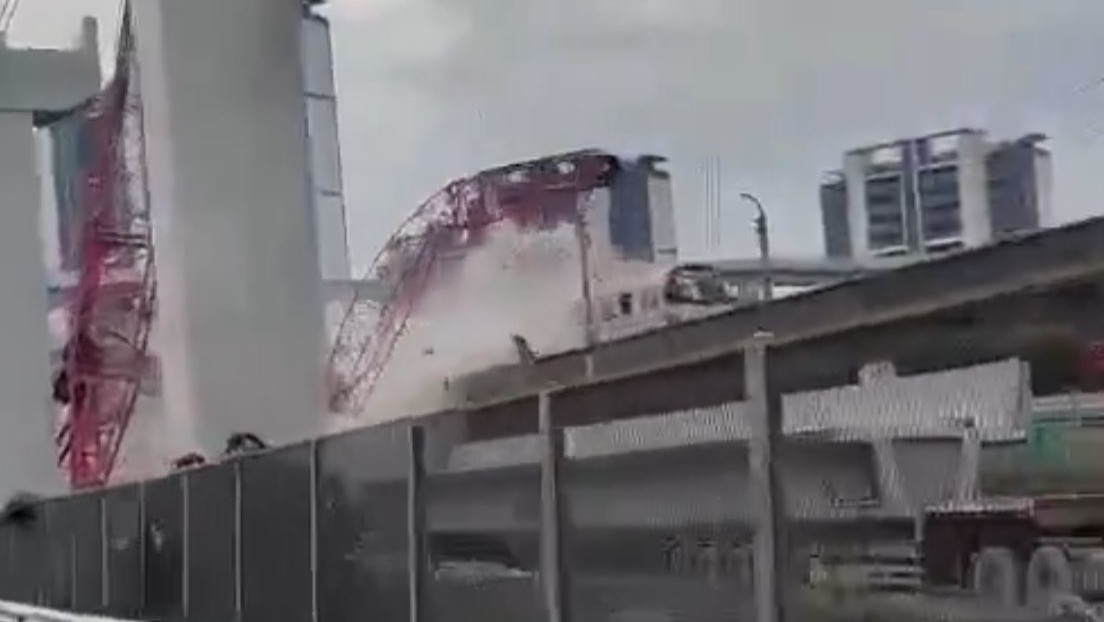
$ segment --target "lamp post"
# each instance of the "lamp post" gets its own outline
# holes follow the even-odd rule
[[[754,195],[744,191],[739,197],[752,203],[758,212],[754,220],[754,225],[757,237],[759,249],[762,284],[762,301],[769,301],[773,299],[773,282],[769,244],[768,221],[766,213],[760,200]]]

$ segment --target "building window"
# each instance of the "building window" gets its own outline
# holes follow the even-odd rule
[[[625,316],[631,315],[633,311],[632,297],[632,293],[621,293],[618,298],[618,304],[620,315]]]
[[[918,174],[918,187],[920,198],[920,208],[923,227],[923,239],[928,240],[960,236],[962,231],[959,191],[958,168],[954,166],[943,166],[922,171]]]
[[[613,300],[606,298],[599,299],[599,310],[601,321],[610,321],[615,319],[617,315],[616,307]]]
[[[899,246],[885,247],[879,250],[875,254],[879,257],[901,257],[907,255],[910,250],[906,247],[897,245]]]
[[[902,179],[900,175],[887,175],[866,179],[866,190],[868,230],[868,242],[870,247],[875,250],[891,246],[904,245],[904,223],[902,205]]]
[[[870,246],[874,249],[881,249],[890,247],[903,246],[902,232],[898,229],[887,229],[880,231],[872,230],[869,236]]]
[[[961,233],[961,226],[957,214],[932,220],[925,222],[925,240],[933,240],[943,238],[958,237]]]
[[[931,252],[948,252],[962,249],[963,245],[962,241],[958,239],[946,239],[942,240],[937,240],[926,243],[926,248]]]

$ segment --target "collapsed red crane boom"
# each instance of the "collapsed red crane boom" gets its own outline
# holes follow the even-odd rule
[[[378,310],[362,291],[356,291],[342,319],[329,360],[330,408],[335,412],[358,415],[387,364],[394,349],[427,289],[431,286],[441,257],[480,246],[489,228],[506,221],[523,230],[554,228],[562,224],[579,224],[583,218],[583,198],[593,190],[608,184],[617,166],[617,157],[597,151],[580,151],[488,170],[449,184],[421,206],[399,227],[370,267],[368,277],[386,283],[390,294]]]
[[[79,280],[69,307],[69,338],[64,351],[64,368],[55,382],[55,395],[64,405],[65,415],[57,437],[60,463],[66,468],[72,488],[100,487],[109,481],[146,372],[148,341],[155,311],[153,246],[144,174],[144,142],[129,4],[124,11],[115,75],[107,87],[75,113],[84,116],[86,137],[92,158],[84,173],[79,218]]]

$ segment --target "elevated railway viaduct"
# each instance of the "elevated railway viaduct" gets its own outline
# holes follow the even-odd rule
[[[1078,359],[1085,344],[1104,337],[1104,217],[1089,220],[839,284],[765,304],[741,307],[722,315],[576,351],[540,358],[534,364],[493,368],[454,382],[455,408],[465,412],[466,436],[474,440],[535,432],[538,392],[554,390],[553,415],[567,426],[710,405],[743,398],[741,349],[758,329],[775,334],[772,368],[778,388],[784,392],[820,388],[854,382],[862,364],[877,360],[893,361],[902,375],[1016,356],[1032,361],[1034,394],[1045,395],[1076,387],[1097,389],[1081,371]]]

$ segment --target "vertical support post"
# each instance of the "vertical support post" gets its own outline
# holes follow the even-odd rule
[[[869,442],[873,455],[873,467],[875,471],[875,481],[877,482],[880,501],[883,507],[891,508],[895,511],[909,512],[909,505],[897,456],[896,447],[892,438],[875,438]]]
[[[784,509],[780,500],[776,458],[776,451],[781,433],[781,406],[779,396],[772,396],[767,361],[767,347],[772,337],[770,333],[759,332],[753,336],[750,346],[745,350],[744,367],[745,389],[752,429],[748,454],[753,507],[755,511],[754,557],[753,562],[757,622],[784,622],[783,608],[784,546],[780,541]]]
[[[106,497],[102,492],[97,493],[99,507],[101,540],[100,544],[101,580],[101,606],[104,611],[109,611],[110,601],[110,581],[109,572],[108,553],[110,549],[109,540],[109,532]]]
[[[409,456],[409,466],[407,496],[408,558],[409,588],[409,622],[419,622],[424,618],[423,611],[424,595],[427,570],[427,558],[424,487],[425,473],[425,438],[424,427],[410,426],[408,434]]]
[[[974,421],[970,420],[962,433],[960,449],[959,471],[956,478],[955,500],[961,503],[968,503],[978,500],[978,483],[980,463],[981,443],[980,433]]]
[[[148,563],[147,559],[149,542],[149,532],[147,524],[146,488],[147,484],[143,482],[138,484],[139,510],[139,540],[138,544],[139,550],[139,585],[138,612],[146,612],[148,605],[148,598],[147,594],[148,584]]]
[[[0,363],[5,371],[0,376],[0,415],[4,422],[4,430],[0,437],[0,499],[6,501],[20,491],[31,490],[43,495],[59,494],[66,489],[55,460],[53,436],[53,423],[56,417],[48,401],[48,380],[51,376],[44,273],[38,218],[40,202],[39,179],[35,164],[35,139],[31,111],[18,112],[19,103],[9,101],[13,95],[35,97],[36,86],[19,79],[21,73],[0,69],[0,184],[3,206],[0,212],[0,290],[4,294],[0,310],[5,329],[0,332]],[[65,91],[67,78],[49,72],[50,62],[40,65],[48,72],[27,71],[28,76]],[[15,52],[0,44],[0,66],[4,66]]]
[[[579,248],[580,256],[581,292],[583,300],[584,322],[584,341],[588,351],[598,343],[598,329],[594,306],[590,257],[591,245],[590,237],[588,232],[586,216],[588,204],[588,199],[583,196],[578,200],[576,219],[574,225],[576,238]]]
[[[563,525],[566,514],[564,508],[560,485],[560,478],[563,455],[563,431],[555,426],[552,418],[550,394],[546,391],[539,394],[538,409],[539,429],[542,447],[541,466],[541,498],[540,543],[541,575],[548,622],[569,622],[570,617],[565,606],[565,595],[567,591],[567,578],[563,557]]]
[[[180,476],[180,485],[182,489],[182,550],[181,579],[182,583],[181,602],[182,616],[186,619],[190,612],[190,558],[190,505],[191,501],[190,497],[189,476],[185,473]]]
[[[243,601],[243,494],[241,460],[236,460],[233,465],[235,477],[234,522],[234,571],[235,601],[235,618],[239,621],[244,620]]]
[[[774,293],[771,254],[769,242],[769,236],[767,220],[765,213],[761,212],[755,221],[755,225],[760,257],[760,265],[762,285],[762,300],[766,302],[772,301],[774,297]]]
[[[7,540],[7,558],[5,561],[5,576],[10,580],[14,575],[18,566],[15,549],[16,534],[12,528],[5,530],[5,537]],[[3,586],[2,594],[7,597],[11,597],[17,592],[14,592],[14,586]]]
[[[77,539],[76,534],[71,533],[68,538],[69,565],[70,575],[70,608],[76,608],[78,603],[77,599],[78,595],[78,582],[79,578],[78,574],[77,543]]]
[[[319,616],[318,607],[319,585],[318,558],[319,541],[318,522],[318,509],[319,505],[318,486],[319,473],[318,469],[319,449],[319,441],[313,439],[310,443],[310,486],[309,490],[310,546],[311,586],[311,622],[317,622]]]
[[[35,543],[36,554],[46,561],[48,566],[50,554],[48,541],[48,517],[43,502],[36,502],[36,519],[34,523]],[[43,607],[52,607],[52,579],[48,571],[39,571],[35,576],[36,590],[35,594],[36,604]]]
[[[770,302],[773,298],[773,277],[772,273],[768,218],[765,210],[760,200],[753,193],[743,192],[740,197],[754,205],[757,213],[754,220],[754,224],[759,250],[761,286],[760,297],[761,302]]]

